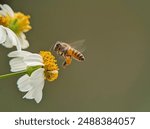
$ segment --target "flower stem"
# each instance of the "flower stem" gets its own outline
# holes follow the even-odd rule
[[[22,70],[24,71],[12,73],[1,75],[0,74],[0,79],[1,79],[13,76],[23,74],[28,72],[26,70]]]

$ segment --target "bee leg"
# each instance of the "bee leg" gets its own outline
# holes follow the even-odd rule
[[[71,64],[72,60],[71,56],[66,56],[65,60],[63,64],[63,68],[64,68],[69,65]]]
[[[62,63],[63,68],[66,68],[67,64],[65,60],[63,64]]]

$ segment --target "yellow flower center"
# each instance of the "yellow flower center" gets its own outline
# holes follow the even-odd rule
[[[8,25],[8,21],[7,17],[6,17],[0,15],[0,25],[7,26]]]
[[[31,28],[29,18],[30,20],[30,16],[28,15],[24,15],[23,13],[17,12],[19,13],[14,13],[14,17],[8,16],[10,15],[4,16],[0,16],[0,24],[5,26],[6,27],[10,28],[12,30],[17,34],[21,33],[22,32],[26,32],[30,30]]]
[[[56,79],[57,79],[58,75],[58,71],[59,69],[56,63],[57,61],[56,62],[55,57],[50,53],[52,52],[46,51],[40,51],[40,55],[42,56],[43,60],[44,66],[43,66],[45,70],[45,79],[49,80],[47,81],[52,81]]]

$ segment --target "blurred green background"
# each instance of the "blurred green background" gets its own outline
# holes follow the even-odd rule
[[[66,69],[60,69],[58,80],[53,82],[46,82],[43,92],[43,100],[38,104],[33,100],[22,99],[24,93],[18,91],[16,83],[19,76],[6,79],[0,80],[0,111],[78,111],[138,111],[150,111],[150,14],[149,16],[150,8],[149,9],[150,1],[132,0],[62,0],[43,0],[45,1],[38,0],[34,1],[28,0],[4,0],[0,3],[8,3],[16,12],[20,11],[31,16],[31,24],[33,28],[31,31],[26,34],[27,38],[30,43],[30,47],[26,50],[37,53],[41,50],[48,50],[57,41],[74,41],[82,39],[86,39],[85,45],[86,49],[85,53],[86,61],[82,63],[75,61]],[[9,60],[7,56],[8,52],[16,49],[7,49],[1,46],[0,47],[0,74],[9,73]],[[59,65],[60,67],[63,61],[57,55]]]

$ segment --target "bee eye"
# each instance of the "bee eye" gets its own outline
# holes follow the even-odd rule
[[[60,47],[60,46],[59,42],[57,45],[56,43],[56,47]]]
[[[54,51],[57,51],[59,49],[60,45],[59,43],[56,43],[54,47],[53,46]]]

